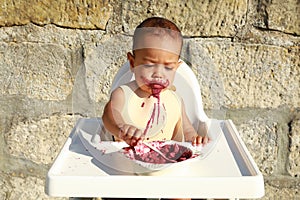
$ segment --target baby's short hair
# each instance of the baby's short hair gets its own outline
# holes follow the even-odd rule
[[[159,17],[150,17],[152,18],[148,18],[142,22],[142,23],[137,26],[134,32],[133,41],[133,50],[139,49],[142,48],[139,44],[139,40],[146,36],[147,35],[151,35],[156,36],[162,39],[163,39],[167,36],[168,36],[175,40],[173,41],[179,44],[178,50],[174,51],[180,54],[183,41],[181,32],[180,30],[174,23],[167,19]],[[148,47],[143,47],[146,48]]]

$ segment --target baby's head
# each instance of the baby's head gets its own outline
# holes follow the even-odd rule
[[[175,73],[181,62],[179,59],[183,41],[181,33],[177,26],[172,22],[166,19],[157,17],[153,17],[145,20],[135,29],[133,40],[133,53],[128,52],[127,57],[130,63],[130,69],[135,75],[135,81],[140,89],[155,96],[156,96],[165,88],[170,88],[173,84]]]

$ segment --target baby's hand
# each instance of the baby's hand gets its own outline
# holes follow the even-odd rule
[[[196,135],[198,136],[193,136],[192,141],[192,145],[194,145],[207,144],[209,140],[210,139],[206,136],[202,136]]]
[[[119,138],[125,141],[128,145],[133,146],[135,146],[144,139],[143,134],[143,132],[139,129],[134,126],[128,124],[124,124],[120,129]]]

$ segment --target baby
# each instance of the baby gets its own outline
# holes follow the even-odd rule
[[[187,116],[185,109],[184,103],[181,98],[175,93],[173,83],[176,72],[182,61],[179,60],[183,41],[181,33],[177,26],[172,22],[166,19],[157,17],[153,17],[145,20],[136,28],[133,38],[133,53],[128,52],[127,55],[130,65],[130,70],[134,73],[135,80],[121,86],[113,91],[109,100],[105,107],[102,118],[105,128],[113,135],[116,140],[122,140],[131,146],[137,145],[144,140],[148,141],[165,140],[188,141],[195,145],[208,143],[208,136],[203,137],[197,134]]]

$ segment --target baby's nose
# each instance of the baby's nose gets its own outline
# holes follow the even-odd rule
[[[159,78],[163,77],[164,73],[164,65],[160,64],[158,65],[156,65],[153,75],[155,77]]]

